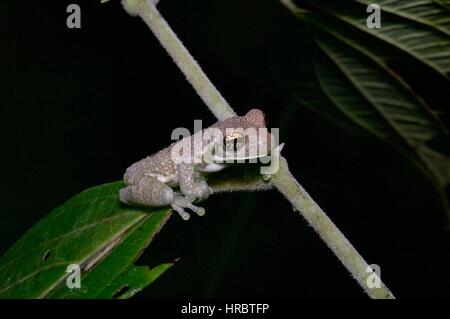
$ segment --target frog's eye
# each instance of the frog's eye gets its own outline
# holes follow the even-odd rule
[[[236,132],[224,137],[223,142],[224,150],[230,152],[237,152],[243,145],[244,141],[244,137],[239,133]]]

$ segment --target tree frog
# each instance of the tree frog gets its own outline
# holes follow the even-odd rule
[[[193,204],[207,198],[214,193],[225,191],[260,190],[272,188],[271,179],[263,175],[246,179],[234,180],[223,180],[210,186],[208,182],[209,176],[217,173],[231,166],[240,164],[251,159],[259,159],[270,155],[272,149],[273,137],[267,130],[264,112],[258,109],[252,109],[246,115],[232,117],[219,122],[201,131],[173,143],[169,146],[131,165],[124,174],[124,180],[126,187],[120,190],[120,200],[126,204],[151,207],[170,206],[186,221],[191,217],[185,209],[189,209],[201,216],[205,214],[205,209]]]

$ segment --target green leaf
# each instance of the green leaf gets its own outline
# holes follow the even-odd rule
[[[103,293],[107,288],[110,293],[117,282],[130,288],[129,295],[143,288],[172,264],[166,264],[156,267],[154,272],[142,267],[137,268],[132,264],[172,214],[169,209],[151,210],[138,209],[122,205],[118,198],[118,191],[124,185],[121,181],[91,188],[77,195],[61,206],[53,211],[29,230],[0,260],[0,298],[92,298],[100,296],[105,297],[115,295]],[[65,283],[67,275],[67,267],[72,264],[80,265],[82,272],[80,289],[68,289]]]
[[[167,264],[162,264],[152,269],[144,266],[140,267],[129,267],[123,271],[120,275],[97,296],[97,298],[104,298],[109,299],[111,298],[126,299],[131,297],[151,283],[155,280],[169,268],[174,264],[171,263],[165,263]]]

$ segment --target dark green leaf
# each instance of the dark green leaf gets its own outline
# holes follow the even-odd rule
[[[137,271],[132,264],[138,256],[168,219],[171,213],[169,209],[150,211],[123,206],[118,199],[118,191],[123,185],[122,181],[91,188],[79,194],[52,212],[28,231],[0,260],[0,298],[95,297],[120,278],[130,278],[129,286],[134,292],[151,282],[150,278],[156,278],[153,272],[141,277],[142,281],[135,281],[140,277],[124,275]],[[67,265],[78,264],[82,270],[81,289],[69,290],[65,284]],[[167,270],[168,266],[160,266]]]
[[[450,0],[434,0],[432,1],[440,5],[448,10],[450,10]]]
[[[365,11],[366,6],[365,1],[346,1],[345,3],[327,0],[305,0],[305,1],[357,29],[383,41],[388,44],[410,55],[446,77],[450,71],[450,57],[449,16],[445,9],[430,0],[410,0],[406,2],[402,0],[383,1],[373,2],[381,4],[382,10],[381,28],[368,28],[366,19],[368,15]]]
[[[421,24],[437,29],[445,34],[450,35],[450,16],[447,10],[431,0],[422,0],[418,1],[406,0],[398,0],[394,1],[390,0],[379,0],[375,1],[369,0],[352,0],[366,5],[373,4],[378,4],[383,12],[387,12],[409,20],[413,22]]]
[[[364,0],[350,0],[338,3],[330,0],[302,0],[316,9],[307,13],[295,13],[309,28],[310,32],[322,54],[313,55],[316,81],[310,76],[309,86],[317,84],[319,88],[310,89],[306,95],[304,89],[301,93],[313,101],[320,99],[320,91],[326,96],[321,98],[322,103],[315,103],[315,107],[329,109],[327,101],[331,101],[333,105],[354,122],[371,133],[406,150],[432,179],[439,193],[444,200],[445,187],[450,181],[450,158],[436,147],[432,148],[433,142],[441,139],[448,134],[447,130],[437,117],[400,74],[391,68],[391,63],[396,60],[410,60],[413,65],[419,61],[437,71],[445,77],[450,69],[450,16],[444,7],[429,0],[419,1],[394,0],[373,2]],[[370,2],[380,4],[382,11],[381,29],[369,29],[366,24],[367,13],[365,9]],[[297,70],[299,81],[305,81],[304,70]],[[294,96],[300,92],[291,92]],[[449,205],[446,199],[443,205]]]

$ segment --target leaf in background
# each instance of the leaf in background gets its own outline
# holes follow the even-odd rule
[[[35,225],[0,259],[0,298],[63,298],[72,297],[79,298],[110,297],[118,291],[113,292],[113,288],[117,286],[121,289],[125,287],[129,289],[125,296],[130,296],[150,283],[160,274],[171,266],[171,264],[163,264],[149,271],[146,267],[136,267],[132,264],[172,214],[169,209],[150,211],[121,206],[118,196],[118,191],[124,185],[121,181],[91,188],[75,196]],[[82,270],[81,289],[68,289],[65,284],[67,265],[78,264]]]
[[[420,100],[414,95],[393,75],[370,59],[346,46],[327,35],[317,32],[316,37],[318,45],[327,56],[328,61],[317,62],[317,76],[324,91],[333,103],[353,120],[372,133],[380,137],[404,144],[423,161],[424,165],[434,172],[439,181],[444,186],[448,181],[449,166],[440,167],[435,162],[436,158],[432,157],[433,152],[427,148],[426,143],[434,138],[445,134],[445,129]]]
[[[310,89],[308,95],[317,95],[312,100],[320,100],[320,92],[323,92],[322,103],[315,103],[316,107],[327,109],[324,105],[329,102],[359,126],[382,139],[391,142],[407,151],[411,158],[415,159],[433,181],[448,210],[448,199],[445,195],[445,188],[450,181],[450,156],[429,147],[433,141],[439,140],[448,135],[448,131],[428,105],[413,90],[399,71],[391,68],[390,63],[397,60],[409,60],[416,64],[418,60],[445,77],[440,79],[447,82],[450,68],[450,16],[445,8],[429,0],[413,1],[395,0],[383,1],[349,0],[337,3],[331,0],[299,0],[298,3],[306,3],[315,10],[308,12],[295,13],[305,25],[309,26],[308,30],[317,45],[318,52],[314,56],[315,80],[320,88]],[[369,29],[366,25],[367,14],[365,9],[368,3],[378,3],[382,10],[381,29]],[[305,71],[296,69],[298,73],[297,80],[305,81]],[[291,92],[295,97],[299,92]],[[315,85],[312,79],[309,85]]]
[[[369,0],[352,0],[366,5],[375,3],[379,5],[383,12],[387,12],[409,20],[418,23],[437,29],[445,34],[450,35],[450,16],[448,12],[438,4],[430,0],[426,1],[398,0],[394,1],[390,0],[377,0],[376,2]]]
[[[432,1],[444,7],[449,10],[450,10],[450,0],[434,0]]]
[[[293,68],[288,66],[280,68],[276,71],[284,73],[284,78],[279,80],[281,84],[288,93],[290,95],[301,105],[322,116],[342,127],[347,127],[352,124],[341,111],[333,107],[333,103],[326,97],[326,95],[321,88],[316,77],[314,66],[313,64],[308,64],[299,69]]]
[[[450,71],[450,38],[448,34],[449,15],[445,9],[430,0],[394,0],[387,3],[383,1],[376,1],[371,3],[380,4],[382,11],[382,28],[367,28],[366,20],[368,16],[365,12],[366,5],[364,1],[348,0],[344,3],[328,0],[302,0],[364,32],[373,36],[419,60],[447,78]],[[413,10],[414,6],[417,9],[421,7],[421,10]],[[435,22],[431,23],[432,18]]]

